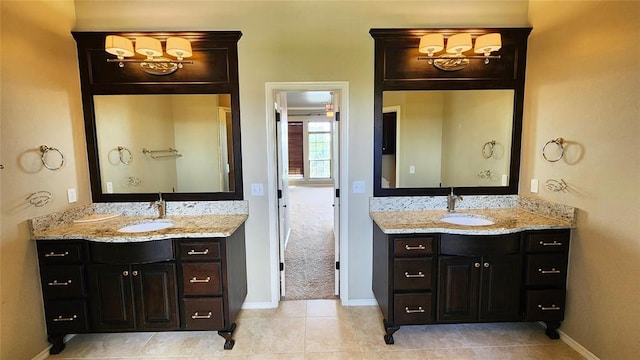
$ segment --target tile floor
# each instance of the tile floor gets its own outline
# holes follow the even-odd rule
[[[129,359],[144,360],[155,359],[172,360],[183,359],[204,360],[227,359],[400,359],[519,359],[560,359],[565,360],[584,359],[561,340],[551,340],[547,338],[542,327],[536,323],[465,324],[402,327],[394,336],[395,345],[386,345],[383,340],[384,332],[381,313],[377,307],[343,307],[336,300],[309,300],[305,301],[282,301],[278,309],[254,310],[242,310],[237,321],[238,325],[235,335],[236,344],[233,350],[223,351],[224,340],[214,332],[175,332],[92,334],[77,335],[68,342],[66,348],[61,354],[48,356],[47,360],[62,359],[101,359],[120,360]]]

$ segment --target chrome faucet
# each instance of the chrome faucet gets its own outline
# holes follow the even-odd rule
[[[458,200],[463,200],[463,197],[459,195],[455,195],[453,191],[453,187],[451,187],[451,191],[449,195],[448,193],[447,200],[447,208],[448,212],[455,212],[455,207],[457,199]]]
[[[160,219],[164,219],[166,215],[166,202],[162,197],[161,191],[159,194],[159,200],[156,201],[151,203],[150,206],[155,206],[158,210],[158,218]]]

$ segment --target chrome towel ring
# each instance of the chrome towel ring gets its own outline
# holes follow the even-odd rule
[[[53,147],[50,147],[46,145],[42,145],[40,146],[41,156],[41,160],[43,164],[47,169],[52,170],[58,170],[64,166],[65,160],[64,154],[58,149]],[[49,164],[46,160],[46,155],[51,152],[56,152],[59,154],[60,158],[60,162],[58,166],[53,166]]]
[[[117,149],[119,154],[119,158],[120,162],[128,166],[133,159],[133,156],[130,150],[127,148],[123,146],[118,146]]]
[[[560,160],[563,156],[564,154],[564,142],[563,138],[559,137],[546,142],[542,150],[542,154],[545,160],[549,161],[550,162],[556,162]],[[547,147],[551,144],[555,144],[560,149],[559,154],[555,159],[547,157],[546,153]]]
[[[484,158],[488,159],[492,157],[494,152],[494,148],[496,144],[496,142],[495,140],[491,140],[491,141],[485,143],[482,148],[482,154]]]

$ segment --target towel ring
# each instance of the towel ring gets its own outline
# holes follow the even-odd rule
[[[65,160],[64,154],[58,149],[57,148],[49,147],[46,145],[40,145],[40,150],[42,154],[41,156],[41,160],[43,164],[47,169],[52,170],[58,170],[64,166]],[[46,154],[50,152],[57,152],[60,156],[61,160],[59,165],[57,166],[52,166],[46,162]]]
[[[118,146],[117,149],[119,154],[119,158],[120,162],[126,165],[129,165],[133,158],[133,156],[131,152],[128,148],[122,146]]]
[[[483,157],[487,159],[491,158],[494,152],[494,148],[496,143],[495,139],[485,143],[482,148],[482,153]]]
[[[564,150],[565,150],[563,145],[564,141],[563,138],[559,137],[554,139],[547,142],[544,146],[542,150],[542,154],[545,160],[549,161],[550,162],[556,162],[558,161],[562,158],[564,154]],[[545,152],[547,148],[550,144],[554,144],[558,146],[560,149],[560,154],[556,157],[558,158],[552,159],[548,158]]]

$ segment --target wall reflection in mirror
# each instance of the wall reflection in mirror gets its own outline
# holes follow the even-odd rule
[[[94,95],[97,144],[102,192],[119,194],[170,192],[223,192],[234,191],[233,149],[230,94],[195,94],[181,95]]]
[[[462,187],[487,186],[507,186],[510,167],[514,98],[514,90],[450,90],[442,91],[421,90],[417,91],[384,91],[383,96],[383,121],[382,188]]]

